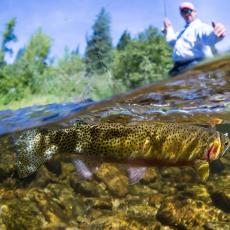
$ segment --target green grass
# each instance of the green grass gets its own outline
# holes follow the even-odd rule
[[[53,95],[29,95],[29,96],[24,98],[19,101],[14,101],[9,104],[6,105],[0,104],[0,110],[12,109],[13,110],[18,109],[24,107],[36,105],[43,105],[53,103],[60,103],[66,100],[64,99],[57,97]],[[70,98],[69,100],[71,100]]]
[[[118,83],[120,82],[115,82],[108,73],[101,75],[94,75],[86,79],[84,78],[69,77],[64,81],[61,77],[55,76],[57,77],[49,80],[50,81],[45,81],[41,87],[40,93],[35,94],[31,94],[29,90],[25,94],[23,98],[19,100],[12,101],[8,104],[1,103],[1,101],[5,101],[3,97],[0,101],[0,110],[4,110],[9,109],[13,110],[25,107],[36,105],[43,105],[53,103],[74,102],[78,102],[90,98],[94,100],[101,100],[109,97],[115,94],[126,91],[127,90]],[[7,98],[7,94],[5,97]]]

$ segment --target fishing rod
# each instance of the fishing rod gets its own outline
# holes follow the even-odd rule
[[[167,13],[166,4],[166,0],[163,0],[163,8],[164,18],[167,18]]]
[[[166,0],[163,0],[163,10],[164,22],[167,18],[167,13],[166,4]],[[163,33],[167,32],[166,31],[165,28],[162,28],[161,31]]]

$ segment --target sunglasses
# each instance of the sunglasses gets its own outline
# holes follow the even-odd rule
[[[194,11],[191,9],[185,9],[187,8],[183,9],[179,12],[181,12],[181,14],[186,15],[186,14],[190,14]]]

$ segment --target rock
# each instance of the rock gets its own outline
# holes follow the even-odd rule
[[[84,199],[85,204],[89,207],[90,207],[90,209],[92,208],[100,210],[106,210],[104,209],[111,210],[112,210],[112,202],[110,198],[108,197],[105,197],[101,198],[88,198]]]
[[[227,193],[223,191],[214,191],[216,192],[212,192],[211,191],[210,196],[212,200],[214,205],[218,208],[222,210],[227,213],[230,213],[230,193]]]
[[[201,184],[192,184],[194,183],[189,184],[185,183],[180,183],[176,185],[177,192],[176,193],[183,197],[195,199],[204,201],[205,202],[210,202],[210,198],[209,194],[205,185]]]
[[[140,224],[136,222],[127,220],[117,216],[108,216],[110,217],[105,217],[99,218],[91,222],[86,229],[89,230],[99,230],[103,229],[104,230],[117,229],[136,230],[143,229],[143,226]]]
[[[111,164],[102,164],[98,171],[97,171],[96,175],[99,179],[105,183],[109,191],[114,195],[118,197],[124,197],[128,192],[128,187],[129,183],[128,181],[128,177],[122,174],[120,170],[118,168]]]
[[[126,216],[127,215],[129,219],[134,219],[138,220],[138,221],[146,224],[147,221],[149,224],[154,222],[156,221],[155,217],[157,212],[157,209],[152,207],[148,205],[135,205],[133,206],[129,206],[126,212]]]
[[[9,200],[14,198],[15,196],[14,191],[10,189],[2,188],[0,186],[0,202],[2,198],[4,200]]]
[[[69,179],[72,175],[73,174],[77,171],[76,170],[73,163],[71,163],[61,162],[61,173],[59,177],[59,180],[65,180],[65,179],[69,180]]]
[[[79,182],[79,178],[75,175],[72,175],[70,179],[70,184],[72,188],[73,188],[75,192],[87,197],[97,197],[99,194],[99,190],[96,184],[91,180],[92,181],[86,180],[80,180]]]
[[[149,206],[150,205],[156,207],[160,207],[160,205],[163,199],[163,196],[160,194],[152,194],[154,195],[150,195],[148,199]]]
[[[207,223],[204,225],[204,229],[207,230],[230,230],[229,222],[210,222],[212,223]]]
[[[159,179],[159,174],[156,169],[157,168],[150,167],[152,168],[148,168],[145,173],[144,178],[143,177],[142,182],[148,184],[152,182],[155,182],[158,177]]]
[[[55,159],[57,160],[52,160],[45,163],[47,164],[45,164],[48,170],[53,173],[57,175],[58,177],[62,172],[62,166],[60,160],[61,159]]]
[[[135,195],[150,195],[155,193],[157,192],[146,185],[141,184],[137,183],[138,184],[131,185],[130,188],[130,194]]]
[[[211,213],[210,209],[203,203],[202,205],[193,200],[189,199],[184,199],[186,200],[164,200],[164,201],[161,206],[157,213],[157,220],[161,222],[163,225],[167,225],[178,229],[194,229],[198,228],[202,226],[206,223],[214,220],[213,213]]]
[[[8,147],[9,144],[7,140],[1,139],[0,142],[5,144],[1,145],[0,146],[0,182],[1,182],[5,179],[10,177],[15,174],[16,170],[16,154],[8,149],[9,145]]]
[[[1,205],[0,210],[1,208],[1,213],[2,221],[8,229],[34,229],[35,227],[42,226],[46,223],[46,221],[43,215],[34,202],[21,200],[13,199],[8,202],[5,202],[5,204]]]
[[[41,166],[37,172],[36,174],[32,175],[31,174],[31,179],[29,177],[28,180],[30,180],[32,180],[27,182],[29,182],[29,186],[30,188],[35,187],[39,187],[43,188],[47,186],[52,180],[52,175],[47,169],[45,166]],[[25,177],[24,181],[27,181],[27,177],[26,179]]]

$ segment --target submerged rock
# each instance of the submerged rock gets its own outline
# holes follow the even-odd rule
[[[163,202],[157,214],[157,219],[164,225],[172,226],[173,227],[179,229],[199,229],[199,227],[203,227],[208,223],[213,222],[217,222],[220,217],[220,213],[216,210],[209,206],[205,203],[200,201],[192,200],[193,199],[176,200],[174,197],[174,200],[167,199],[167,200]],[[224,215],[222,218],[224,219]]]
[[[31,201],[19,200],[14,199],[9,202],[5,202],[0,206],[2,223],[3,222],[7,229],[33,229],[39,226],[43,226],[46,222],[46,220],[39,209],[34,202]]]
[[[216,192],[211,192],[210,195],[214,205],[218,208],[222,210],[227,213],[230,213],[230,193],[226,193],[226,191],[214,191]]]
[[[112,194],[116,196],[121,197],[125,196],[128,192],[129,181],[128,180],[127,176],[124,175],[118,168],[113,165],[109,164],[102,164],[96,174],[99,179],[105,183],[108,189]]]
[[[119,229],[136,230],[143,229],[143,226],[137,222],[133,221],[126,220],[117,216],[111,216],[107,217],[103,217],[95,220],[91,222],[87,228],[89,230],[99,230],[103,229],[106,230],[115,229]]]
[[[157,209],[152,207],[148,205],[136,205],[132,206],[131,204],[131,206],[127,208],[126,214],[129,219],[133,219],[138,220],[138,221],[146,224],[146,223],[150,224],[155,222],[156,221],[155,217],[157,212]]]
[[[11,145],[8,138],[1,138],[0,141],[0,183],[4,181],[6,179],[14,176],[15,173],[16,175],[16,155],[15,150]]]
[[[72,188],[73,188],[75,192],[87,197],[97,197],[99,194],[99,189],[95,182],[91,180],[81,180],[75,175],[73,175],[70,179],[70,184]]]

